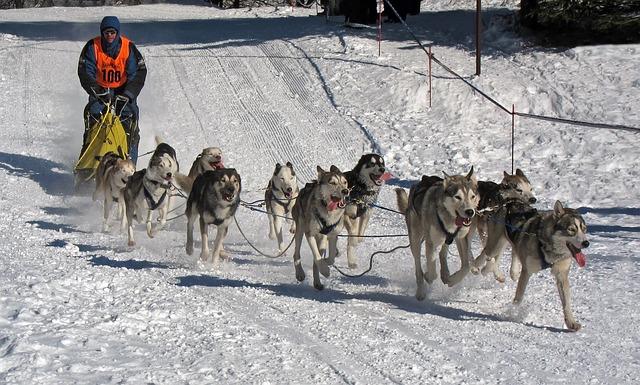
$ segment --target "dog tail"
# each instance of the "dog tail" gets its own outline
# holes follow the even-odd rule
[[[396,193],[396,196],[397,200],[398,210],[404,214],[406,214],[408,207],[408,197],[406,192],[405,189],[401,188],[397,188],[395,189]]]
[[[187,175],[182,174],[178,172],[178,173],[175,174],[175,179],[179,186],[188,194],[191,192],[193,185],[194,181],[195,180]]]

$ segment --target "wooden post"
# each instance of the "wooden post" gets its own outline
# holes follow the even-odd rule
[[[429,46],[428,58],[429,58],[428,62],[428,66],[429,86],[429,106],[431,109],[432,105],[432,57],[431,46]]]
[[[476,43],[476,76],[479,76],[481,73],[481,0],[476,0]]]
[[[516,105],[512,104],[512,122],[511,143],[511,173],[513,176],[514,170],[514,146],[515,118],[515,106]]]

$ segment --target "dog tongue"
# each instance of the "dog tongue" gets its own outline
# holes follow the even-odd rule
[[[584,267],[586,264],[586,256],[581,252],[579,252],[575,254],[574,257],[576,261],[580,267]]]
[[[393,177],[391,173],[387,172],[385,172],[380,178],[381,180],[386,181],[392,178]]]
[[[332,211],[336,209],[337,208],[339,203],[338,201],[333,201],[333,200],[328,203],[327,208],[328,211]]]

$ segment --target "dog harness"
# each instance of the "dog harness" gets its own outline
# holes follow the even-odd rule
[[[163,186],[161,187],[165,189],[165,190],[161,197],[159,198],[158,202],[155,202],[152,195],[151,194],[143,184],[142,188],[143,187],[145,199],[151,210],[154,210],[158,208],[163,202],[167,194],[167,188]],[[161,183],[150,179],[147,179],[151,182],[157,185]],[[146,170],[145,168],[143,175],[143,178],[145,174],[146,176]]]
[[[314,214],[316,218],[322,227],[320,231],[321,234],[326,235],[333,231],[340,221],[340,219],[334,223],[330,225],[328,225],[326,221],[322,217],[317,210],[318,209],[314,209]]]
[[[280,199],[273,194],[273,189],[271,195],[274,202],[280,205],[284,208],[285,212],[285,214],[288,214],[290,210],[289,206],[291,203],[293,199],[294,198],[290,198],[285,202]]]
[[[356,219],[363,215],[369,207],[369,205],[375,202],[377,195],[377,191],[373,190],[369,190],[365,184],[356,182],[350,191],[349,196],[349,203],[355,203],[357,206],[356,216],[351,219]],[[371,197],[368,200],[367,197]]]
[[[448,246],[452,244],[460,229],[460,227],[457,227],[454,233],[450,233],[447,231],[443,222],[441,219],[439,214],[436,214],[437,219],[441,229],[445,234],[446,236],[445,242]]]

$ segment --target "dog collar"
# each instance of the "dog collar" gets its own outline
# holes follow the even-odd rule
[[[441,229],[445,234],[446,238],[445,242],[448,246],[452,244],[460,229],[460,227],[457,227],[454,233],[449,233],[445,227],[445,226],[441,219],[439,214],[436,213],[436,216]]]

